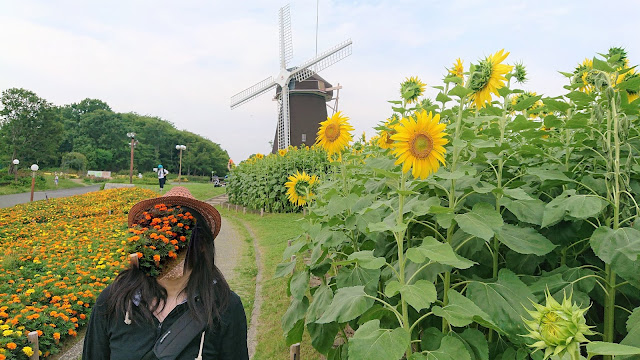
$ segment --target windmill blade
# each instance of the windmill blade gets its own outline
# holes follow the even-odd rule
[[[352,42],[350,39],[344,42],[306,62],[297,69],[291,72],[291,77],[298,81],[302,81],[308,78],[314,74],[332,65],[348,56],[352,54]]]
[[[263,94],[271,89],[277,85],[272,76],[248,88],[243,91],[236,94],[231,97],[231,110]]]
[[[280,94],[279,105],[279,112],[278,129],[277,127],[278,135],[278,149],[285,149],[289,147],[290,143],[290,122],[289,91],[288,86],[284,86]]]
[[[287,62],[292,59],[293,54],[292,39],[291,24],[290,9],[288,4],[279,10],[279,35],[280,57],[280,65],[281,69],[287,69]]]

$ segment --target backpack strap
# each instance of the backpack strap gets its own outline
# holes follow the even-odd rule
[[[190,311],[187,311],[174,322],[156,342],[153,351],[158,360],[175,360],[178,356],[196,336],[204,331],[207,325],[206,321],[191,316]],[[199,301],[196,306],[201,306]]]

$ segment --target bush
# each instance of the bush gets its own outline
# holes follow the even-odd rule
[[[288,200],[285,184],[290,176],[298,171],[320,176],[326,173],[330,165],[325,151],[315,147],[304,147],[300,149],[292,148],[282,154],[270,154],[261,159],[259,154],[242,162],[234,168],[226,181],[230,202],[256,210],[262,208],[270,212],[295,212],[300,210],[299,206],[291,204]]]

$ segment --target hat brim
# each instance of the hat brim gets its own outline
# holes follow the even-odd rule
[[[215,239],[220,231],[221,221],[221,217],[218,211],[210,204],[194,199],[181,196],[164,196],[145,200],[136,203],[130,210],[128,216],[128,226],[132,227],[145,211],[152,209],[155,205],[162,204],[174,206],[182,206],[187,207],[199,213],[207,222],[212,232],[213,238]]]

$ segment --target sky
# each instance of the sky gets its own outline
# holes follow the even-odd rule
[[[231,96],[279,72],[278,11],[287,1],[141,0],[83,1],[79,0],[0,0],[0,90],[16,87],[28,89],[56,105],[72,104],[88,97],[105,101],[115,111],[157,116],[171,122],[179,129],[197,133],[221,145],[236,163],[255,153],[269,153],[277,122],[277,106],[272,93],[265,94],[233,110],[229,107]],[[328,82],[341,85],[339,110],[349,117],[357,136],[365,131],[368,137],[374,135],[373,128],[392,114],[389,100],[399,99],[399,85],[406,77],[417,76],[428,85],[426,95],[434,98],[443,77],[456,59],[461,57],[466,67],[501,49],[511,52],[505,63],[521,62],[526,66],[530,80],[521,88],[549,96],[562,95],[567,81],[558,71],[570,72],[581,62],[615,46],[626,47],[632,65],[640,63],[640,38],[636,18],[640,11],[640,1],[550,0],[521,1],[425,0],[290,0],[293,58],[288,64],[294,66],[315,57],[317,24],[317,51],[322,52],[348,39],[353,40],[352,55],[319,73]]]

